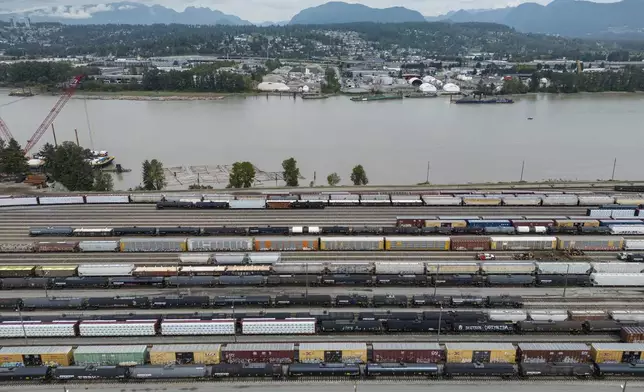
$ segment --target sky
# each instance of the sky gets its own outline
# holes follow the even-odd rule
[[[180,11],[189,6],[196,6],[207,7],[238,16],[242,18],[253,22],[270,21],[283,21],[288,20],[302,9],[323,4],[329,0],[128,0],[134,2],[146,4],[159,4]],[[359,3],[376,8],[383,8],[395,6],[402,6],[416,10],[427,16],[440,15],[452,10],[467,9],[479,9],[500,8],[508,6],[514,6],[526,2],[535,2],[546,5],[550,0],[362,0],[358,1],[343,0],[347,2]],[[119,0],[0,0],[0,11],[20,11],[65,5],[74,6],[117,2]],[[74,10],[76,18],[82,16],[84,12]],[[597,2],[610,2],[614,0],[593,0]],[[100,5],[97,9],[103,8]]]

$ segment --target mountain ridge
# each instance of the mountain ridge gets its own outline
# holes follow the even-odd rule
[[[425,17],[419,12],[404,7],[374,8],[361,4],[332,1],[321,5],[304,9],[291,18],[289,24],[336,24],[362,22],[389,23],[416,22],[421,22],[425,21]]]

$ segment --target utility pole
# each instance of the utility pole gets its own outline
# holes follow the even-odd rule
[[[308,264],[307,262],[305,265],[306,284],[305,293],[305,297],[307,300],[308,303],[308,299],[309,281]]]
[[[627,384],[627,380],[625,380],[623,384],[619,386],[622,388],[622,392],[625,392],[626,390]]]
[[[522,163],[521,173],[520,178],[520,182],[523,182],[524,171],[525,165],[525,160],[523,160]]]
[[[52,122],[51,126],[54,140],[54,143],[56,147],[58,146],[57,141],[54,125]]]
[[[568,263],[567,267],[567,271],[565,277],[564,287],[563,294],[563,298],[567,297],[566,296],[567,287],[568,283],[568,279],[570,268],[570,263]]]
[[[234,331],[233,333],[234,343],[237,343],[236,333],[237,331],[237,319],[235,315],[235,301],[233,298],[232,311],[232,315],[234,322]]]
[[[436,297],[437,291],[438,276],[440,269],[440,265],[441,264],[437,265],[437,268],[434,281],[434,289],[433,296]]]
[[[611,181],[613,181],[614,180],[616,168],[616,164],[617,158],[615,158],[614,161],[612,172]]]
[[[26,346],[27,344],[28,346],[28,338],[27,334],[26,329],[22,315],[22,311],[20,305],[19,305],[17,310],[19,314],[20,323],[21,323],[22,330]]]
[[[80,143],[79,142],[77,129],[74,129],[76,142],[78,147],[79,145],[80,147]]]
[[[429,184],[430,174],[430,161],[428,161],[427,164],[426,182],[426,184]]]
[[[442,317],[443,307],[441,303],[440,309],[438,321],[437,334],[437,343],[441,344],[440,343],[440,336],[442,320]]]

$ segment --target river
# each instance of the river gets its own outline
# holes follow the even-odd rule
[[[350,184],[349,175],[354,164],[363,164],[371,184],[403,185],[425,182],[430,161],[430,183],[451,183],[514,181],[520,179],[522,162],[525,161],[524,181],[548,179],[583,180],[607,179],[612,176],[613,160],[617,158],[615,179],[641,179],[644,112],[644,94],[581,94],[567,96],[547,95],[521,96],[514,105],[454,105],[446,98],[372,102],[352,102],[346,97],[335,97],[324,100],[304,100],[281,97],[229,97],[220,101],[176,101],[172,102],[72,99],[55,120],[57,140],[74,140],[74,129],[78,129],[80,143],[89,148],[108,150],[124,168],[133,169],[130,173],[115,175],[115,188],[125,190],[140,183],[140,168],[143,160],[157,158],[167,166],[222,165],[246,159],[265,171],[280,171],[282,160],[292,156],[296,158],[302,174],[307,179],[300,182],[307,186],[317,171],[317,185],[325,184],[328,173],[337,172],[342,178],[342,184]],[[49,112],[58,97],[38,96],[5,105],[17,99],[0,92],[0,114],[14,135],[23,145]],[[54,139],[49,129],[37,147]],[[208,184],[211,178],[203,170],[199,179]],[[186,179],[179,173],[185,187],[197,177]],[[225,178],[221,178],[222,183],[214,187],[225,187]],[[179,186],[174,179],[169,179],[174,188]]]

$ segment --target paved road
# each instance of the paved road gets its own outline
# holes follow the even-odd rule
[[[623,381],[619,380],[593,380],[585,381],[577,380],[555,381],[534,380],[524,381],[511,380],[505,381],[494,380],[468,381],[456,379],[447,381],[426,380],[420,381],[401,380],[391,381],[334,381],[312,382],[308,381],[294,382],[280,382],[276,381],[260,382],[244,381],[236,383],[224,382],[183,382],[179,383],[169,382],[158,383],[150,382],[138,384],[101,384],[97,383],[85,384],[70,383],[63,385],[21,385],[17,387],[13,385],[0,386],[0,392],[14,392],[18,388],[23,392],[43,392],[67,390],[71,392],[82,390],[89,390],[97,392],[209,392],[215,390],[219,392],[238,392],[242,390],[249,392],[387,392],[395,391],[402,392],[470,392],[474,390],[478,392],[496,392],[510,390],[519,390],[523,392],[541,392],[545,390],[549,392],[621,392]],[[627,385],[626,392],[641,392],[644,387],[644,383],[636,380],[630,380]]]
[[[384,226],[395,225],[396,216],[414,215],[429,216],[576,216],[585,215],[587,207],[467,207],[463,206],[449,207],[330,207],[323,210],[258,210],[254,211],[208,210],[156,210],[153,205],[141,204],[123,205],[36,206],[32,207],[0,208],[0,236],[5,242],[28,240],[28,227],[33,226],[52,226],[56,225],[80,227],[150,226],[253,226],[262,225],[285,226],[308,225],[320,226],[335,225],[373,225]]]

